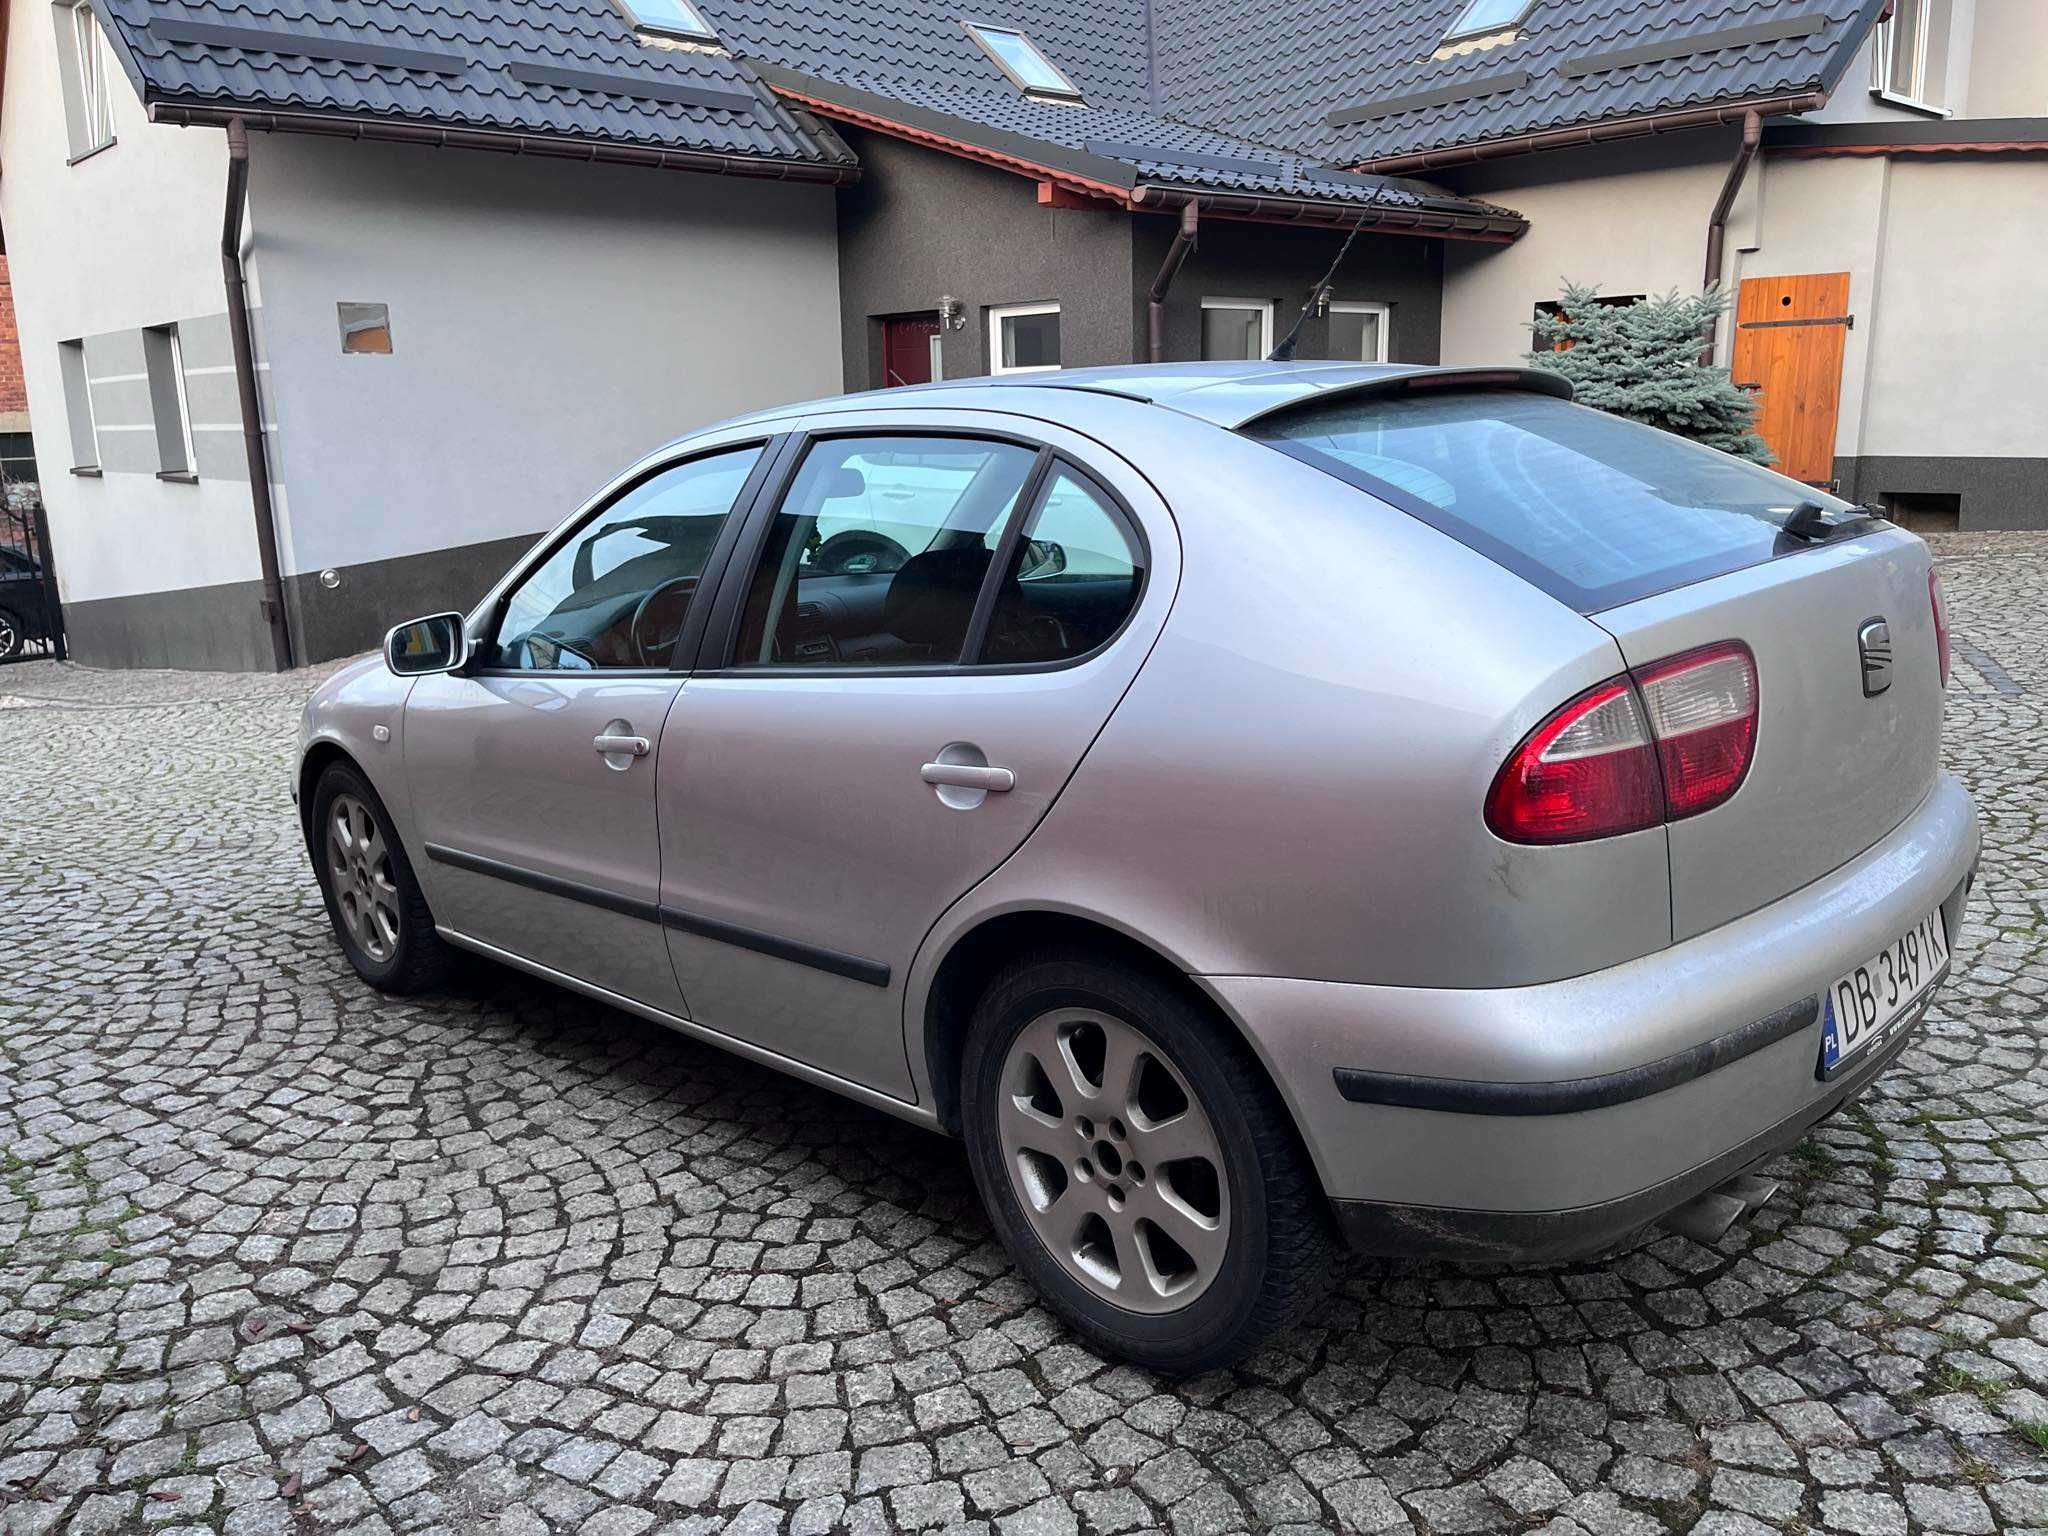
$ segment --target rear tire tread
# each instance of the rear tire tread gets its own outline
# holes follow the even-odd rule
[[[448,976],[452,954],[436,929],[433,917],[384,803],[365,778],[352,764],[338,761],[322,771],[313,794],[313,858],[324,902],[344,953],[357,973],[373,988],[392,995],[408,996],[438,988]],[[335,912],[335,901],[329,885],[326,849],[327,810],[334,797],[344,792],[356,795],[378,820],[387,848],[398,893],[403,926],[397,951],[388,970],[381,971],[350,943]]]

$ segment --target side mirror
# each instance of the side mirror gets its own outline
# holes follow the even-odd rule
[[[464,615],[450,611],[399,624],[389,631],[384,641],[384,656],[388,669],[398,676],[415,676],[453,672],[465,665],[469,658],[469,646]]]
[[[1056,576],[1064,572],[1067,566],[1067,557],[1063,546],[1054,541],[1031,539],[1026,541],[1019,580]]]

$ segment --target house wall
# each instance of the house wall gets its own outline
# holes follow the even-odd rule
[[[132,90],[116,77],[111,99],[116,143],[70,165],[51,6],[17,7],[7,28],[5,111],[0,111],[0,198],[26,387],[33,404],[33,433],[72,653],[88,665],[267,666],[268,634],[252,597],[258,558],[225,337],[225,302],[218,251],[227,160],[221,133],[152,128]],[[193,484],[159,481],[141,359],[141,328],[171,323],[182,328],[200,474]],[[82,338],[99,427],[99,477],[66,474],[75,461],[58,347]]]
[[[1272,301],[1275,340],[1288,333],[1313,285],[1344,246],[1345,230],[1302,229],[1211,217],[1201,221],[1196,249],[1187,257],[1170,291],[1166,317],[1167,356],[1174,360],[1200,357],[1202,297]],[[1381,302],[1389,306],[1388,361],[1434,363],[1440,359],[1444,241],[1423,238],[1359,235],[1332,280],[1333,300]],[[1151,216],[1135,224],[1137,243],[1135,311],[1139,337],[1145,336],[1146,294],[1178,227],[1175,219]],[[1309,315],[1298,337],[1297,356],[1304,358],[1330,357],[1328,318]]]
[[[6,255],[0,252],[0,433],[15,433],[29,431],[26,384],[23,378],[17,321],[11,293],[11,276]]]
[[[523,547],[641,454],[718,418],[838,391],[842,369],[832,189],[457,150],[352,143],[295,135],[252,135],[251,228],[265,295],[264,337],[286,454],[280,530],[287,589],[307,660],[371,646],[391,624],[424,610],[467,606]],[[392,345],[389,355],[341,353],[338,302],[388,304]]]
[[[2048,116],[2048,7],[2039,0],[1976,0],[1975,27],[1966,80],[1966,116],[1979,118]]]
[[[1148,355],[1147,293],[1177,229],[1178,215],[1041,207],[1030,179],[877,134],[845,131],[863,160],[863,179],[840,195],[841,292],[848,390],[882,386],[881,318],[935,310],[942,294],[962,301],[965,324],[942,335],[942,359],[947,378],[981,375],[990,371],[988,309],[1005,304],[1057,300],[1061,305],[1062,363],[1069,367],[1130,363]],[[1311,287],[1343,245],[1344,232],[1211,218],[1202,221],[1198,242],[1170,289],[1166,318],[1167,356],[1174,360],[1199,358],[1203,296],[1273,301],[1276,337],[1285,333]],[[1442,242],[1431,239],[1360,235],[1333,284],[1335,298],[1390,304],[1390,356],[1397,361],[1435,362],[1440,341]],[[1327,356],[1327,321],[1311,317],[1299,340],[1301,357]]]
[[[1040,207],[1030,180],[875,133],[848,128],[842,131],[863,162],[863,179],[840,194],[838,216],[845,389],[882,387],[880,317],[935,311],[943,294],[962,301],[965,324],[942,334],[942,364],[947,377],[977,376],[989,372],[987,310],[1011,303],[1060,301],[1062,355],[1067,366],[1129,362],[1138,336],[1130,304],[1133,270],[1132,220],[1122,213]]]
[[[1960,528],[2048,527],[2048,395],[2039,360],[2048,353],[2048,310],[2033,299],[2040,287],[2040,252],[2048,238],[2048,163],[2035,156],[1934,158],[1903,156],[1896,159],[1765,159],[1759,248],[1742,254],[1742,276],[1849,269],[1855,327],[1847,338],[1835,470],[1847,495],[1885,502],[1898,495],[1958,496]]]
[[[1708,220],[1740,138],[1737,129],[1714,129],[1501,160],[1445,178],[1458,191],[1511,206],[1531,222],[1527,233],[1505,249],[1468,243],[1452,245],[1445,260],[1442,361],[1459,366],[1517,361],[1530,345],[1529,328],[1537,302],[1556,299],[1567,280],[1595,285],[1603,294],[1653,294],[1698,290],[1703,274]]]
[[[1987,110],[1973,100],[1976,61],[1987,51],[2003,47],[2012,34],[2008,18],[1996,12],[2015,5],[2015,0],[1928,0],[1931,26],[1928,37],[1928,77],[1938,104],[1957,116],[2005,115]],[[1822,109],[1805,115],[1804,121],[1830,123],[1897,121],[1925,122],[1928,115],[1872,92],[1875,30],[1865,39],[1841,75],[1829,101]],[[2017,6],[2038,9],[2040,0],[2016,0]],[[1988,27],[1989,44],[1979,41],[1979,27]],[[2031,63],[2044,57],[2038,50],[2026,58]]]

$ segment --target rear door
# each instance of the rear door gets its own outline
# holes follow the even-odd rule
[[[1011,854],[1044,816],[1133,678],[1161,625],[1178,573],[1178,548],[1165,510],[1137,473],[1087,439],[1047,425],[958,411],[816,417],[782,492],[757,507],[711,619],[704,656],[665,724],[661,747],[661,907],[676,968],[696,1022],[900,1099],[914,1097],[904,1046],[903,985],[913,954],[944,909]],[[849,570],[826,556],[830,533],[880,508],[899,554]]]
[[[1781,473],[1812,485],[1829,486],[1834,480],[1833,462],[1844,350],[1848,325],[1849,276],[1848,272],[1745,279],[1740,285],[1732,363],[1733,381],[1758,395],[1757,431],[1771,448]]]
[[[1890,529],[1818,547],[1592,616],[1615,636],[1632,668],[1706,644],[1736,638],[1755,654],[1759,714],[1754,758],[1741,790],[1719,808],[1669,824],[1674,940],[1681,940],[1756,909],[1847,863],[1901,823],[1933,787],[1938,770],[1941,687],[1925,545],[1910,534]],[[1866,692],[1866,659],[1877,666]]]

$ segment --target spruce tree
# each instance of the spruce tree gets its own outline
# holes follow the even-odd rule
[[[1718,288],[1693,297],[1672,293],[1626,305],[1599,302],[1595,287],[1567,283],[1558,313],[1542,315],[1531,325],[1536,349],[1525,356],[1529,364],[1570,378],[1577,402],[1681,435],[1765,465],[1774,461],[1769,449],[1753,429],[1757,402],[1732,383],[1728,370],[1699,364],[1703,335],[1728,303]]]

